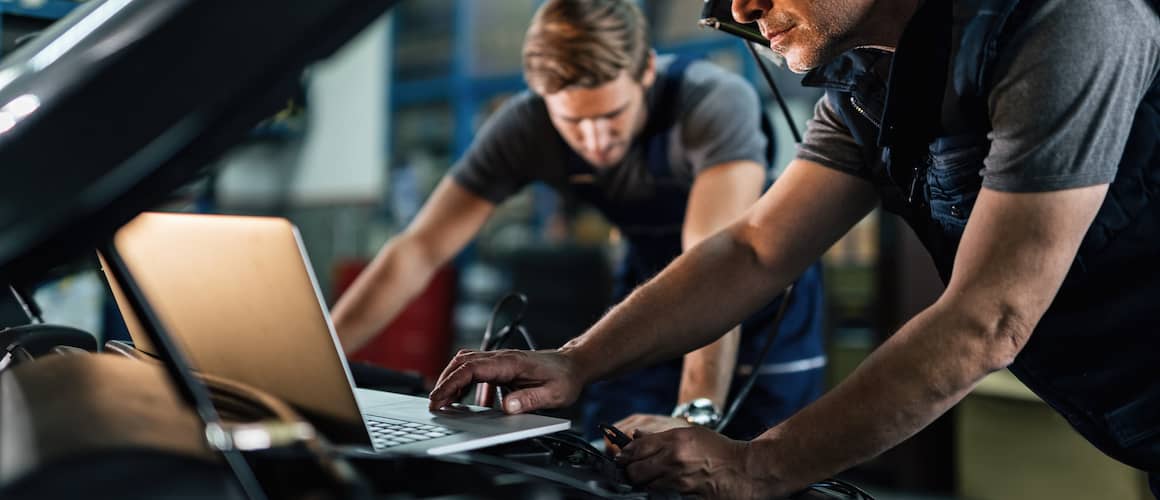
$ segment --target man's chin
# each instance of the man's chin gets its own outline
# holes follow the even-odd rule
[[[623,159],[623,155],[613,157],[606,157],[600,158],[584,157],[590,165],[598,169],[605,169],[614,167],[620,164]]]
[[[815,68],[812,66],[808,66],[786,59],[786,68],[792,72],[799,75],[804,74]]]
[[[819,61],[817,54],[812,54],[802,50],[790,50],[783,55],[786,67],[791,71],[798,74],[804,74],[817,67],[822,65]]]
[[[805,46],[798,45],[790,48],[782,54],[786,67],[795,73],[802,74],[827,64],[838,58],[842,54],[855,46],[842,43],[825,43],[818,45],[809,44]]]

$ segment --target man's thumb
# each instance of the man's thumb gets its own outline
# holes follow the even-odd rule
[[[547,389],[541,387],[524,389],[512,392],[504,397],[503,404],[504,411],[510,414],[526,413],[531,411],[543,409],[549,400]]]

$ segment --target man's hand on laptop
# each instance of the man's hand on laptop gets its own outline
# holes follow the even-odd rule
[[[556,351],[530,351],[508,350],[485,352],[463,350],[456,355],[440,376],[430,396],[430,409],[435,410],[459,401],[466,390],[477,383],[484,382],[509,388],[511,392],[504,397],[503,410],[510,414],[523,413],[540,409],[564,406],[576,401],[585,382],[573,359],[567,355]]]

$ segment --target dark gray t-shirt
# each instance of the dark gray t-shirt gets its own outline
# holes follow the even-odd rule
[[[668,160],[674,179],[691,184],[696,175],[709,168],[732,161],[749,160],[765,166],[766,137],[760,132],[759,103],[755,90],[742,78],[707,62],[696,61],[690,64],[684,74],[677,98],[679,105],[675,126],[669,131]],[[452,168],[451,175],[462,187],[494,203],[499,203],[517,192],[531,181],[542,181],[566,194],[570,182],[566,161],[570,149],[552,125],[542,98],[526,91],[510,99],[480,130],[467,152]],[[600,178],[595,184],[603,187],[611,201],[647,199],[652,191],[652,177],[645,162],[645,148],[638,143],[628,153],[620,165],[596,172]],[[658,112],[657,92],[650,89],[646,96],[650,115]],[[658,72],[666,72],[674,59],[663,55],[658,60]]]
[[[1113,181],[1137,107],[1160,70],[1160,20],[1144,0],[1045,0],[1043,7],[1016,32],[997,64],[988,104],[992,128],[990,150],[981,172],[984,188],[1007,192],[1044,192],[1108,183]],[[824,96],[817,104],[797,157],[860,176],[865,176],[860,150],[831,104]]]

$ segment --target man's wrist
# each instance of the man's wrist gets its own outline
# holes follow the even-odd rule
[[[557,353],[570,361],[572,372],[581,386],[585,386],[596,380],[599,376],[595,370],[597,363],[588,356],[583,347],[575,343],[574,339],[557,349]]]
[[[781,471],[777,470],[776,455],[776,439],[759,437],[746,443],[743,461],[743,470],[746,476],[753,482],[755,492],[761,492],[756,498],[780,498],[794,492],[785,489],[785,482],[782,478]]]

